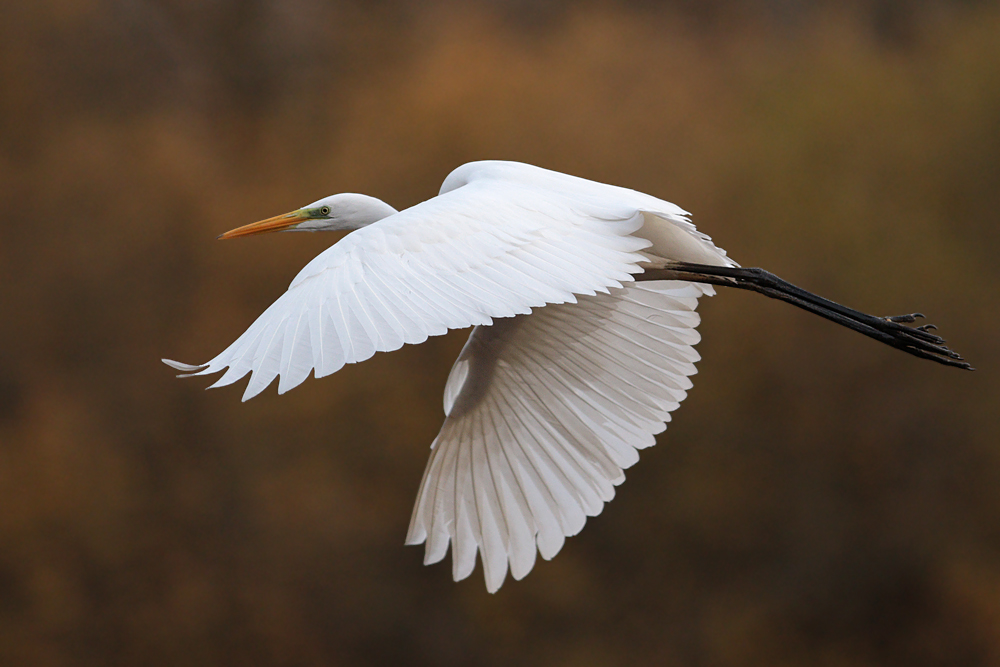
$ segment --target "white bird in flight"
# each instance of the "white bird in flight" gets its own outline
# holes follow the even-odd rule
[[[760,269],[743,269],[694,226],[685,210],[653,196],[520,163],[485,161],[465,164],[446,177],[438,196],[402,211],[364,194],[337,194],[290,213],[241,227],[220,236],[224,239],[270,231],[352,231],[301,269],[286,291],[236,341],[208,363],[197,366],[162,360],[188,376],[226,371],[212,386],[230,385],[250,373],[243,400],[253,398],[279,376],[278,393],[284,393],[308,378],[328,376],[345,365],[453,330],[475,326],[449,375],[444,392],[445,422],[433,443],[405,543],[426,543],[425,565],[442,561],[451,543],[454,580],[470,576],[480,552],[488,591],[496,592],[509,572],[519,580],[533,568],[537,553],[550,560],[612,496],[641,449],[652,446],[690,387],[695,369],[699,298],[714,294],[713,284],[749,289],[796,305],[910,353],[950,365],[972,368],[925,327],[907,327],[919,314],[881,318],[854,311],[802,290]]]

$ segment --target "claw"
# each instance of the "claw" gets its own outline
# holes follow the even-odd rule
[[[920,326],[916,327],[916,330],[926,332],[938,329],[935,325],[931,324],[927,324]]]

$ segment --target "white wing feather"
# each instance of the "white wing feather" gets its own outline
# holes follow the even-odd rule
[[[478,177],[432,199],[353,232],[312,260],[295,278],[288,289],[239,338],[215,358],[200,367],[172,362],[173,367],[197,376],[227,370],[212,387],[226,386],[252,373],[242,400],[254,397],[279,376],[279,394],[299,385],[312,371],[317,378],[332,374],[345,364],[364,361],[378,351],[389,351],[456,328],[493,324],[493,319],[510,317],[547,304],[573,302],[576,295],[592,295],[630,281],[646,257],[642,252],[651,242],[633,235],[646,220],[634,201],[619,201],[623,198],[582,196],[569,186],[557,191],[548,186]],[[659,215],[688,225],[681,210],[661,201]]]
[[[441,561],[451,541],[454,579],[463,579],[473,571],[477,550],[481,555],[488,590],[498,590],[509,567],[516,580],[525,576],[534,565],[536,549],[548,560],[558,552],[566,536],[573,535],[614,496],[614,486],[624,481],[623,470],[638,461],[638,449],[651,446],[686,393],[699,356],[693,347],[698,341],[697,298],[711,291],[709,286],[672,281],[631,284],[606,293],[580,297],[577,304],[550,305],[532,314],[499,321],[490,327],[476,327],[452,370],[445,393],[446,420],[432,448],[407,537],[408,545],[427,541],[425,563]]]

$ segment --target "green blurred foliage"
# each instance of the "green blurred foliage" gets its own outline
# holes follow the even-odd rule
[[[0,7],[0,415],[0,665],[434,664],[613,665],[984,665],[1000,663],[1000,468],[997,229],[1000,185],[1000,8],[990,3],[630,3],[519,3],[125,2],[53,0]],[[479,574],[455,585],[448,566],[423,567],[421,550],[400,546],[430,443],[442,419],[440,392],[465,331],[375,358],[279,397],[273,390],[244,405],[238,387],[202,393],[203,380],[176,381],[158,359],[206,360],[242,331],[332,235],[287,235],[216,244],[217,233],[339,191],[365,191],[402,208],[433,195],[447,171],[467,160],[516,159],[649,192],[681,204],[735,258],[870,313],[927,312],[979,371],[970,374],[921,362],[775,302],[744,293],[723,293],[703,305],[702,363],[693,393],[605,510],[553,560],[489,596]]]

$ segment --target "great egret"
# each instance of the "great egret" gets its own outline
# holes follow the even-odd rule
[[[451,542],[454,580],[468,577],[480,552],[488,591],[497,591],[509,570],[519,580],[531,570],[538,552],[548,560],[608,502],[641,448],[650,447],[686,394],[697,360],[697,300],[718,285],[754,290],[796,305],[915,355],[949,365],[971,368],[926,327],[907,327],[919,314],[882,318],[851,310],[795,287],[762,270],[741,268],[689,221],[686,211],[652,196],[519,163],[486,161],[464,164],[446,177],[438,196],[400,212],[374,197],[338,193],[301,209],[227,232],[222,239],[276,231],[354,230],[306,265],[283,294],[232,344],[208,363],[196,366],[163,360],[189,376],[228,370],[212,387],[228,385],[251,373],[243,401],[257,395],[279,376],[278,393],[294,388],[313,371],[317,379],[370,356],[458,328],[475,327],[451,371],[444,392],[445,421],[432,447],[405,543],[426,543],[425,564],[441,561]]]

